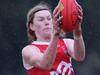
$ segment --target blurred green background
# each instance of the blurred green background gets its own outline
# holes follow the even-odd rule
[[[27,41],[26,28],[25,23],[26,25],[26,15],[29,9],[40,1],[44,1],[50,4],[53,10],[56,5],[57,5],[58,1],[59,0],[0,0],[0,75],[26,75],[25,69],[23,67],[22,62],[21,51],[24,46],[27,45]],[[75,72],[76,75],[100,75],[100,55],[100,21],[100,1],[98,0],[77,0],[79,4],[83,7],[84,13],[84,18],[82,26],[83,31],[83,35],[86,47],[86,57],[85,61],[81,62],[76,62],[78,61],[73,60],[73,65]]]

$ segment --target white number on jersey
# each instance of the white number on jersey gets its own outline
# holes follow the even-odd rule
[[[71,67],[71,63],[67,63],[63,61],[61,61],[57,68],[57,71],[52,71],[51,70],[50,75],[59,75],[60,74],[65,75],[66,72],[69,68],[68,75],[71,75],[71,72],[73,72],[73,68]]]

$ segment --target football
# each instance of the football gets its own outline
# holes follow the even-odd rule
[[[76,25],[76,23],[78,16],[78,11],[77,4],[76,0],[60,0],[59,5],[60,7],[59,8],[61,12],[62,17],[63,16],[61,28],[64,30],[62,31],[68,32],[72,32]]]

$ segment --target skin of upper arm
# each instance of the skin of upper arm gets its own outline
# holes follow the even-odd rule
[[[39,63],[43,55],[40,51],[39,48],[35,47],[37,46],[30,45],[25,47],[22,49],[22,56],[26,63],[27,63],[33,66],[39,66]]]
[[[85,56],[84,50],[84,46],[80,46],[79,48],[81,49],[79,50],[76,49],[76,51],[74,45],[75,47],[74,42],[74,40],[72,39],[66,39],[66,41],[65,41],[67,44],[68,52],[72,58],[78,61],[83,61],[83,60]],[[80,54],[78,53],[81,52]],[[83,47],[83,51],[82,49]],[[76,45],[76,47],[77,47],[77,46]]]

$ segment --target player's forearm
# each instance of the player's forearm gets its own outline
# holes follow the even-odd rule
[[[83,38],[81,28],[80,30],[73,33],[74,37],[74,55],[76,60],[81,61],[85,58],[85,47]]]
[[[54,36],[53,38],[52,36],[52,39],[48,47],[45,52],[42,60],[42,64],[45,68],[50,69],[52,66],[56,57],[56,55],[57,49],[56,51],[57,48],[58,36]]]

